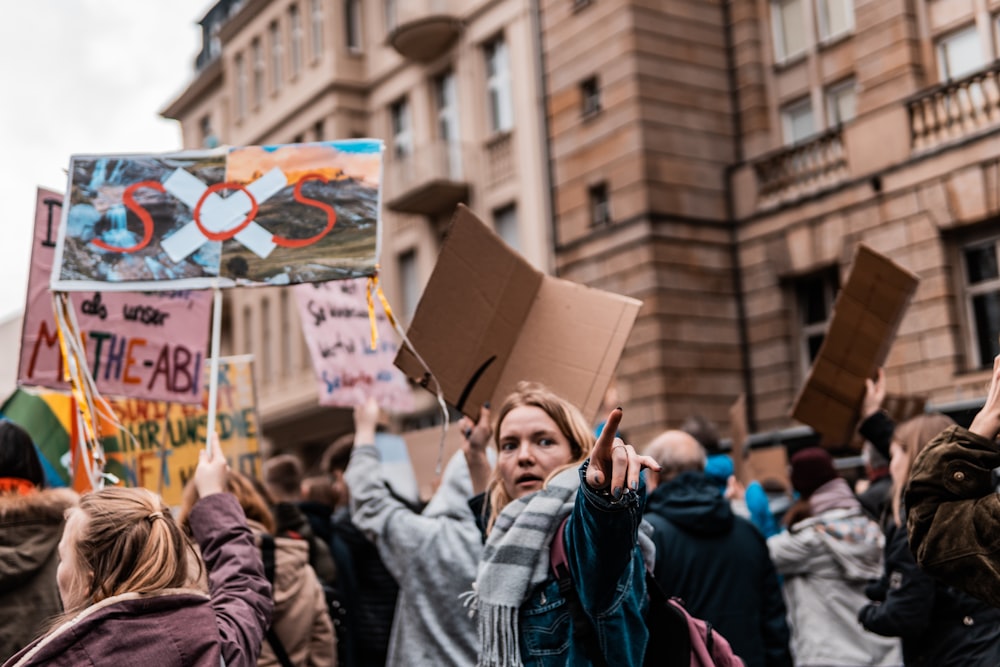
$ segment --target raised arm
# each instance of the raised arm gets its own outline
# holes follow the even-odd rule
[[[616,408],[611,414],[587,461],[581,471],[581,489],[566,530],[567,554],[583,607],[596,616],[615,604],[615,592],[621,579],[629,577],[645,578],[642,569],[635,573],[633,565],[645,498],[645,488],[640,475],[642,469],[648,467],[658,471],[660,467],[651,457],[637,455],[633,447],[615,436],[622,417],[622,409]]]
[[[378,451],[374,444],[379,409],[373,398],[355,408],[355,442],[345,476],[350,493],[351,521],[375,544],[386,567],[397,581],[406,576],[407,569],[424,540],[438,528],[438,521],[415,513],[411,508],[393,495],[383,479]]]
[[[234,496],[224,492],[227,466],[215,435],[215,441],[208,451],[202,451],[200,461],[195,473],[195,482],[200,498],[192,510],[189,520],[193,535],[200,548],[207,567],[211,599],[219,631],[221,656],[228,667],[256,665],[265,632],[270,623],[273,605],[270,585],[265,577],[260,556],[242,509]]]

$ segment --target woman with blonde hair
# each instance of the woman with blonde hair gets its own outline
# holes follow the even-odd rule
[[[244,512],[256,543],[264,557],[265,572],[272,585],[273,612],[271,628],[267,632],[257,663],[260,667],[292,665],[308,667],[333,667],[337,664],[335,635],[320,582],[309,562],[309,544],[306,540],[274,536],[275,524],[270,508],[272,504],[263,485],[258,489],[250,479],[236,471],[229,471],[225,479],[225,490],[234,496]],[[197,507],[200,492],[196,485],[190,484],[185,488],[178,520],[185,530],[189,529],[192,509]]]
[[[209,594],[196,585],[203,563],[159,496],[142,488],[108,488],[83,495],[78,507],[70,510],[59,549],[58,586],[66,612],[54,628],[7,661],[5,667],[129,664],[163,667],[230,667],[254,665],[271,615],[270,590],[243,514],[233,497],[223,492],[227,466],[216,439],[209,454],[203,451],[194,479],[201,499],[190,513],[190,525],[208,570]]]
[[[647,605],[645,569],[652,566],[652,543],[639,530],[645,497],[642,468],[660,469],[657,463],[615,437],[622,418],[622,408],[612,410],[600,437],[595,439],[579,410],[541,385],[521,382],[500,408],[491,429],[485,409],[474,427],[466,424],[467,452],[475,486],[483,486],[485,451],[491,432],[496,434],[497,466],[489,479],[485,526],[486,542],[471,603],[478,614],[480,645],[479,666],[592,664],[642,665],[649,637],[643,617]],[[569,570],[561,580],[553,573],[551,549],[564,548]],[[591,641],[575,641],[585,635]]]
[[[891,502],[891,521],[886,522],[886,545],[883,576],[877,585],[869,588],[869,594],[875,601],[861,609],[859,619],[866,629],[881,635],[901,637],[904,662],[906,666],[923,665],[938,667],[961,666],[994,666],[1000,664],[1000,610],[940,582],[919,569],[910,549],[906,531],[906,511],[903,498],[914,460],[937,434],[954,425],[954,420],[942,414],[926,414],[905,421],[896,428],[891,440],[889,469],[892,479]]]

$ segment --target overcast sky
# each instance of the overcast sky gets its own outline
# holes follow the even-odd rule
[[[29,261],[36,188],[41,186],[64,192],[70,155],[126,152],[155,153],[181,148],[180,126],[157,115],[193,77],[193,61],[201,45],[197,22],[214,3],[210,0],[32,0],[5,3],[0,35],[4,64],[0,69],[0,149],[8,157],[0,163],[0,295],[0,320],[23,310]]]

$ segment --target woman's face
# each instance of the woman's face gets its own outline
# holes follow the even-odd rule
[[[569,440],[560,430],[554,420],[543,409],[533,406],[520,406],[507,413],[499,427],[498,443],[499,451],[497,466],[501,480],[507,493],[513,500],[541,489],[547,476],[557,468],[571,462],[573,455]]]
[[[69,513],[58,548],[60,560],[57,570],[57,583],[61,598],[65,609],[72,609],[84,602],[86,593],[85,577],[81,571],[81,566],[77,563],[75,546],[81,534],[86,522],[86,515],[78,509],[72,509]]]
[[[906,481],[905,477],[908,471],[909,464],[908,457],[903,447],[894,440],[890,445],[890,457],[889,467],[890,475],[893,481],[898,484]]]

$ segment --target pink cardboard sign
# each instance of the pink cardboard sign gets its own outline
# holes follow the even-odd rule
[[[119,293],[90,292],[73,295],[74,310],[87,352],[87,360],[99,391],[104,395],[186,403],[200,403],[203,386],[200,381],[206,361],[212,295],[209,291]],[[17,384],[64,389],[62,361],[49,283],[54,259],[55,238],[63,204],[62,194],[39,188],[36,207],[35,231],[24,318]]]
[[[404,374],[392,364],[399,348],[396,335],[384,312],[376,307],[378,339],[375,350],[371,350],[371,329],[366,296],[366,278],[296,285],[293,289],[298,305],[303,329],[319,385],[319,404],[324,405],[348,407],[362,403],[370,396],[375,398],[383,409],[396,412],[412,409],[413,398]]]

